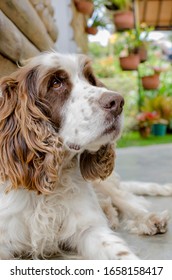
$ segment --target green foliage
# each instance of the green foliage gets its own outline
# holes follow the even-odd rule
[[[139,67],[139,74],[141,77],[153,75],[156,73],[162,73],[164,71],[170,70],[170,66],[169,63],[168,63],[161,59],[161,60],[158,58],[154,58],[149,59],[145,62],[140,64]],[[171,81],[172,83],[172,78]]]
[[[101,14],[96,11],[95,11],[92,16],[88,21],[88,26],[91,27],[98,27],[107,28],[108,24],[107,18],[105,17]]]
[[[149,62],[144,62],[146,63],[141,63],[139,66],[139,73],[140,77],[148,76],[153,75],[154,75],[155,71],[154,72],[153,66],[150,65]]]
[[[102,20],[98,15],[93,19],[91,26],[94,27],[101,27],[106,28],[107,24],[104,20],[103,22],[103,18]]]
[[[161,74],[161,85],[158,91],[159,95],[161,95],[172,96],[172,68],[171,71],[165,72]]]
[[[110,5],[111,3],[116,5],[119,9],[119,10],[128,9],[130,6],[132,1],[130,0],[107,0],[106,3],[107,1]]]
[[[129,30],[121,33],[117,35],[117,38],[114,45],[114,51],[115,55],[121,56],[122,55],[123,57],[123,54],[126,55],[133,53],[137,53],[138,51],[138,47],[143,43],[138,39],[136,30],[134,28],[133,30]]]
[[[145,25],[141,25],[137,30],[135,29],[128,30],[124,32],[120,33],[119,33],[116,35],[117,39],[116,39],[114,47],[114,51],[116,55],[120,56],[122,52],[126,52],[127,55],[131,53],[137,53],[139,47],[144,45],[146,48],[149,44],[147,40],[148,35],[153,29],[152,27],[148,27]]]
[[[140,136],[139,132],[134,131],[136,132],[123,133],[121,138],[118,140],[117,145],[118,148],[132,147],[135,146],[146,146],[158,144],[162,144],[171,143],[172,139],[172,138],[171,134],[167,134],[164,136],[158,137],[151,134],[145,139]]]
[[[150,98],[146,97],[144,100],[144,103],[141,109],[142,109],[143,112],[157,112],[159,115],[160,122],[162,121],[160,120],[165,120],[169,122],[172,117],[172,97],[170,96],[160,95],[156,95],[158,96]]]
[[[95,60],[93,64],[93,68],[96,75],[101,78],[105,78],[114,77],[115,72],[114,61],[113,57],[107,56],[106,58],[102,58],[98,60]]]
[[[89,50],[89,55],[94,58],[99,58],[107,56],[108,52],[108,47],[104,47],[99,44],[100,43],[94,42],[89,42],[89,46],[88,44]]]
[[[132,1],[130,0],[93,0],[93,2],[96,7],[100,7],[100,5],[105,5],[114,7],[113,6],[113,5],[120,10],[124,9],[128,9],[131,5]]]

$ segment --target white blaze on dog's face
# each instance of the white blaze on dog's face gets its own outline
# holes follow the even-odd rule
[[[62,119],[59,132],[64,142],[69,149],[79,150],[86,148],[92,150],[99,148],[103,144],[105,144],[115,139],[119,136],[121,128],[121,113],[124,102],[122,97],[116,93],[108,90],[95,78],[90,65],[90,61],[86,56],[80,55],[67,55],[69,56],[58,55],[58,63],[63,70],[66,71],[70,81],[71,91],[62,109]],[[55,63],[54,56],[57,54],[52,54],[49,63]],[[57,94],[63,95],[63,92],[58,93],[58,87],[57,89]]]
[[[106,89],[94,75],[91,68],[90,61],[85,55],[66,55],[54,53],[46,53],[35,59],[34,63],[35,65],[39,64],[39,73],[37,76],[43,75],[41,79],[39,76],[39,80],[44,79],[46,75],[48,78],[48,89],[44,97],[48,101],[50,110],[50,118],[54,123],[64,143],[68,149],[78,151],[86,149],[94,151],[100,148],[100,146],[106,144],[120,136],[122,118],[121,115],[124,102],[123,97],[116,93]],[[42,65],[44,70],[41,74]]]

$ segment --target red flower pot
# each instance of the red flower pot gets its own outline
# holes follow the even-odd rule
[[[138,54],[131,54],[126,57],[120,57],[120,65],[123,70],[137,70],[138,66],[140,62],[140,59]]]
[[[142,77],[142,82],[143,88],[149,90],[153,89],[157,89],[159,85],[160,82],[159,77],[159,73],[156,73],[156,74],[148,76]]]
[[[94,10],[94,4],[91,2],[84,0],[74,0],[75,5],[78,11],[83,14],[86,15],[87,15],[91,16]]]
[[[96,27],[86,27],[86,29],[85,29],[88,34],[95,35],[97,34],[98,30]]]
[[[134,15],[132,11],[121,11],[119,12],[114,14],[114,23],[117,30],[120,31],[134,28]]]

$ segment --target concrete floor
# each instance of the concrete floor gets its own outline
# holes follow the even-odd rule
[[[117,149],[116,170],[120,176],[122,180],[135,180],[148,182],[167,183],[172,183],[172,144],[167,144],[165,145],[160,145],[145,147],[136,147]],[[171,218],[169,225],[167,233],[150,237],[146,236],[138,236],[121,231],[120,233],[133,250],[142,259],[167,260],[172,260],[172,220]],[[168,209],[172,219],[172,197],[146,197],[152,204],[152,210],[157,212]]]

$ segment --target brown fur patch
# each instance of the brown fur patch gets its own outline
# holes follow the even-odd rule
[[[8,180],[12,183],[10,187],[15,189],[23,187],[29,190],[34,190],[40,193],[49,193],[55,188],[59,175],[59,168],[63,159],[62,143],[56,132],[60,125],[60,111],[69,95],[71,90],[72,85],[69,80],[69,77],[63,71],[58,72],[57,69],[44,69],[39,65],[33,66],[32,63],[19,70],[10,77],[4,78],[1,83],[2,95],[0,105],[0,155],[0,175],[3,181]],[[59,92],[54,92],[49,84],[52,75],[59,75],[64,84]],[[55,131],[51,123],[52,121],[55,125]]]
[[[114,163],[115,155],[113,147],[110,145],[105,145],[107,146],[103,146],[95,153],[90,153],[89,151],[85,151],[81,154],[80,161],[80,165],[81,173],[84,179],[87,180],[92,180],[99,179],[103,180],[107,178],[112,172],[114,168]]]
[[[129,252],[126,251],[122,251],[118,253],[117,256],[120,257],[129,255]]]
[[[89,58],[85,58],[85,63],[83,69],[83,74],[86,79],[91,85],[99,87],[105,87],[103,83],[99,80],[95,76],[93,72],[93,70],[91,66],[91,60]]]

